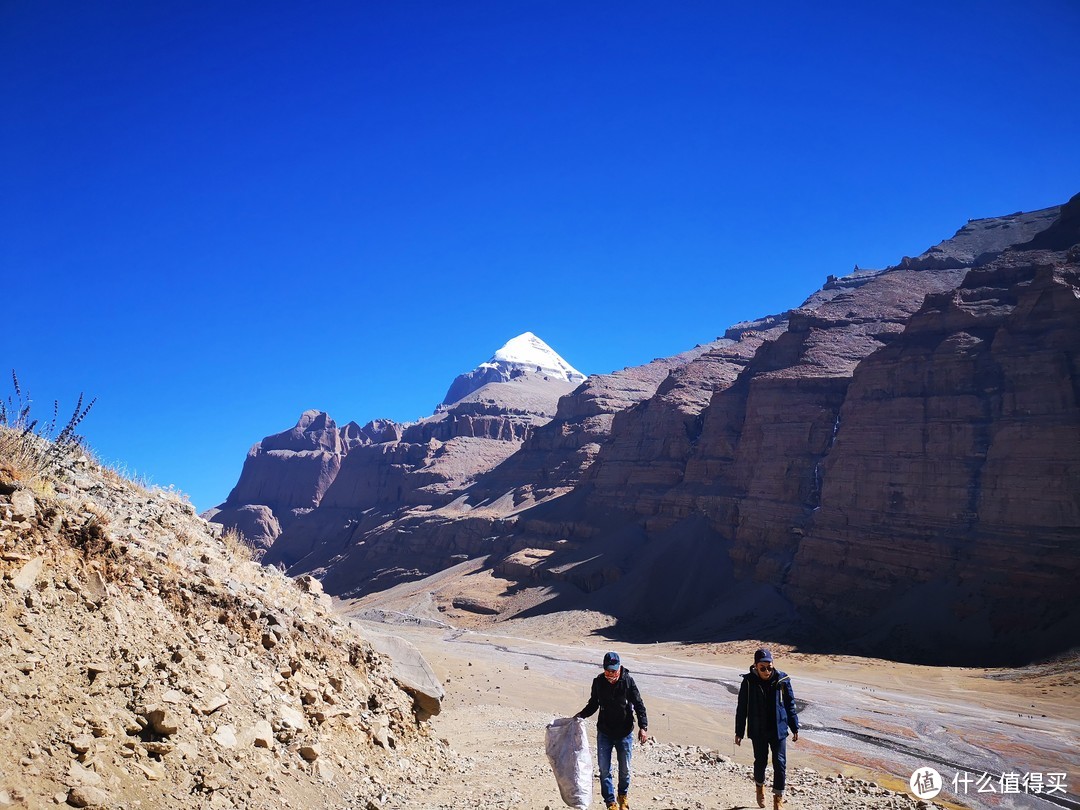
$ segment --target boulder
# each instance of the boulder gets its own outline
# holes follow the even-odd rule
[[[23,565],[15,575],[12,580],[12,585],[19,591],[25,592],[31,589],[36,581],[44,566],[44,558],[39,556],[30,560]]]
[[[392,663],[391,671],[394,680],[414,697],[414,710],[419,720],[424,720],[441,712],[441,702],[445,696],[445,692],[439,680],[422,654],[410,643],[403,638],[365,627],[362,634],[377,651],[389,657]]]
[[[111,795],[106,791],[98,787],[86,785],[71,787],[68,793],[66,801],[70,806],[78,808],[95,807],[107,807],[111,805]]]
[[[17,521],[26,520],[34,516],[36,512],[36,500],[31,492],[23,489],[18,489],[10,496],[11,506],[13,516]]]

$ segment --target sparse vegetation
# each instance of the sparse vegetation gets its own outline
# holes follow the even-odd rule
[[[11,371],[14,394],[0,400],[0,458],[8,463],[17,477],[30,483],[40,479],[44,473],[58,468],[83,451],[84,438],[76,431],[96,402],[96,398],[84,405],[84,394],[80,394],[73,413],[57,433],[59,402],[54,399],[51,418],[43,421],[31,413],[32,401],[28,392],[24,391],[14,370]]]
[[[252,561],[254,558],[253,549],[244,539],[242,535],[237,529],[231,527],[225,529],[222,533],[220,538],[222,543],[226,548],[233,559],[245,562]]]

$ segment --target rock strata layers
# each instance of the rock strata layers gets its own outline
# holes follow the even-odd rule
[[[1014,253],[968,275],[957,290],[928,297],[901,336],[858,366],[839,413],[841,429],[820,468],[820,500],[800,539],[782,591],[807,614],[855,629],[884,644],[932,655],[935,648],[949,647],[950,657],[977,658],[1001,644],[1020,644],[1039,655],[1080,640],[1080,621],[1067,582],[1080,578],[1080,265],[1050,253]]]
[[[281,525],[318,506],[340,469],[343,460],[349,449],[369,443],[385,435],[385,426],[372,424],[361,428],[353,423],[339,429],[327,414],[313,409],[303,413],[295,426],[287,431],[267,437],[253,446],[247,456],[238,482],[225,502],[207,514],[215,522],[238,529],[258,552],[265,552],[281,532]]]

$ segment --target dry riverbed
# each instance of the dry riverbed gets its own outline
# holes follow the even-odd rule
[[[557,808],[563,806],[543,751],[544,727],[555,717],[572,715],[583,707],[604,650],[617,648],[640,686],[649,711],[653,742],[635,748],[632,796],[635,809],[754,807],[750,745],[733,745],[733,717],[737,686],[758,641],[715,645],[630,645],[610,642],[591,632],[596,617],[563,615],[472,631],[401,624],[393,629],[423,651],[448,693],[441,714],[432,720],[435,734],[448,740],[461,757],[456,770],[391,801],[402,807],[446,808]],[[1024,808],[1080,807],[1075,780],[1080,779],[1080,758],[1074,741],[1080,737],[1080,712],[1074,666],[1057,671],[996,671],[924,667],[850,657],[805,655],[773,646],[780,667],[793,677],[804,730],[798,743],[789,743],[789,808],[920,807],[907,784],[912,771],[929,766],[943,775],[944,789],[932,802],[938,806]],[[1003,792],[1001,774],[1042,774],[1043,794],[1035,795],[1033,779],[1016,792]],[[597,785],[592,806],[602,806]]]

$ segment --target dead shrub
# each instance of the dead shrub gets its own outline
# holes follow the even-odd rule
[[[59,402],[54,399],[51,418],[43,421],[31,413],[32,400],[21,386],[16,372],[12,370],[14,394],[0,400],[0,462],[5,463],[15,479],[30,483],[57,469],[65,466],[74,458],[82,454],[84,438],[75,431],[96,403],[95,399],[84,405],[84,396],[80,394],[74,411],[62,428],[57,433]]]

